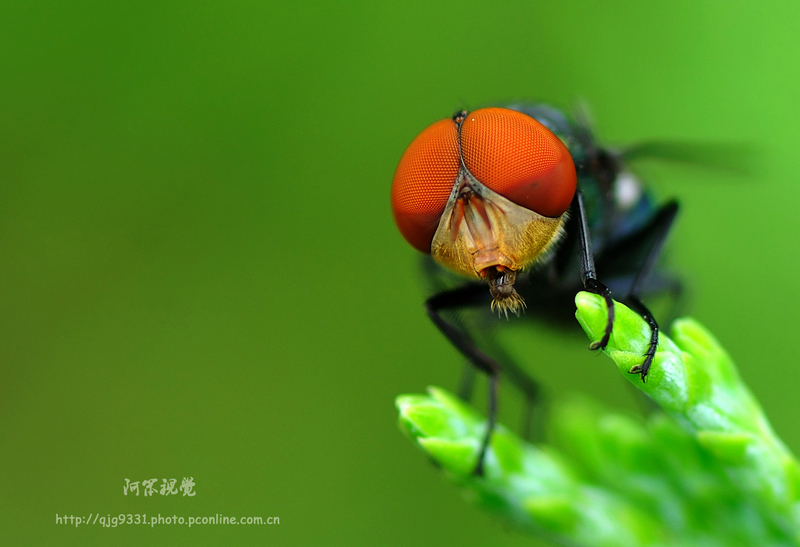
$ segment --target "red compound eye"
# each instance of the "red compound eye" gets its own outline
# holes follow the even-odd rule
[[[422,252],[430,253],[432,240],[458,174],[460,163],[457,128],[456,123],[449,118],[435,123],[427,128],[414,139],[401,159],[394,177],[391,194],[392,206],[395,220],[401,233],[409,243]]]
[[[533,118],[519,112],[502,108],[485,108],[470,113],[465,119],[461,128],[461,150],[466,166],[475,178],[494,191],[517,204],[547,217],[558,217],[568,209],[576,190],[576,175],[574,163],[568,150],[558,137]]]

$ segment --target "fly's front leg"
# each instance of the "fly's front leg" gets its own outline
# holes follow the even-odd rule
[[[604,334],[600,340],[592,342],[589,347],[590,350],[602,350],[607,346],[612,332],[614,320],[614,302],[612,298],[610,289],[600,282],[597,278],[585,210],[582,198],[581,192],[577,190],[573,202],[574,208],[577,212],[580,235],[580,244],[582,279],[584,287],[587,291],[603,296],[608,312],[606,326],[604,330]]]
[[[653,219],[641,232],[637,239],[649,244],[650,246],[644,261],[638,271],[625,300],[648,322],[651,330],[651,336],[645,355],[644,362],[631,368],[629,374],[639,374],[644,382],[654,359],[658,343],[659,329],[658,325],[652,314],[639,298],[639,292],[646,278],[653,269],[661,253],[667,237],[677,215],[678,205],[676,201],[670,201],[659,210]]]
[[[483,466],[486,453],[495,425],[497,410],[497,399],[499,387],[500,366],[496,361],[480,350],[465,330],[446,319],[441,312],[446,309],[463,307],[470,304],[478,295],[474,293],[479,286],[468,286],[463,289],[458,289],[437,294],[429,298],[425,304],[427,314],[438,328],[453,345],[468,359],[471,364],[487,374],[489,381],[487,418],[487,427],[480,448],[474,474],[482,476],[484,471]],[[485,287],[480,286],[481,295],[485,294]]]
[[[659,336],[659,327],[653,315],[649,310],[636,295],[629,295],[626,299],[629,305],[646,320],[651,330],[651,334],[647,349],[644,355],[645,359],[642,364],[633,366],[629,371],[630,374],[639,374],[644,382],[654,359],[657,348]]]

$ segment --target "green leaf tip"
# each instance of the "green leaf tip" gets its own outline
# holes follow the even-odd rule
[[[463,438],[473,433],[475,428],[481,427],[482,418],[472,409],[459,399],[439,388],[430,387],[428,396],[415,394],[398,396],[394,402],[399,411],[400,423],[402,429],[419,441],[428,438],[436,438],[452,440]]]

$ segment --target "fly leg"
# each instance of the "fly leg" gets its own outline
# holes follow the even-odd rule
[[[479,349],[465,331],[445,319],[441,314],[441,310],[448,308],[463,306],[466,295],[461,291],[457,290],[437,294],[428,299],[425,304],[425,308],[428,315],[437,327],[454,346],[476,367],[488,375],[489,382],[487,421],[487,427],[480,448],[474,474],[483,476],[483,464],[486,452],[494,427],[496,418],[500,368],[499,364]]]
[[[608,344],[613,327],[614,319],[614,302],[612,298],[610,289],[600,282],[597,277],[586,215],[581,192],[577,190],[573,202],[577,211],[580,236],[580,252],[582,279],[585,290],[604,297],[608,313],[604,334],[600,340],[592,342],[589,347],[590,350],[600,350],[605,348]]]
[[[474,388],[476,373],[476,367],[470,363],[472,362],[467,361],[464,366],[459,384],[458,393],[458,397],[466,401],[470,400],[473,392],[474,392]]]
[[[516,366],[510,365],[503,370],[498,362],[479,348],[464,327],[446,318],[442,312],[451,309],[458,309],[479,304],[485,304],[487,294],[485,285],[471,284],[463,287],[439,293],[429,298],[425,304],[426,312],[436,326],[444,335],[467,359],[469,363],[488,376],[488,394],[487,427],[480,448],[474,474],[482,476],[484,471],[483,464],[496,420],[500,372],[505,372],[513,383],[525,392],[527,400],[532,400],[538,390],[535,382]]]
[[[652,271],[660,256],[665,242],[678,210],[678,205],[676,201],[670,201],[659,210],[651,222],[637,234],[637,241],[629,242],[632,244],[651,243],[643,263],[637,272],[625,300],[631,307],[645,319],[650,327],[651,333],[649,344],[644,356],[644,362],[631,368],[629,374],[639,374],[644,383],[654,358],[658,343],[659,327],[653,315],[640,299],[639,292],[643,285],[646,278]]]

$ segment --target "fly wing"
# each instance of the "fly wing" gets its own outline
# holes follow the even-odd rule
[[[738,175],[750,175],[756,172],[759,161],[759,151],[754,145],[743,143],[724,143],[657,140],[651,140],[616,149],[611,152],[621,161],[661,160],[690,165]]]

